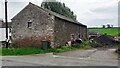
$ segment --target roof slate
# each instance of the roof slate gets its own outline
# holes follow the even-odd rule
[[[54,16],[64,20],[68,21],[72,23],[86,27],[88,26],[84,25],[81,23],[72,19],[67,17],[54,12],[47,9],[45,9],[41,7],[30,2],[29,3],[27,6],[30,6],[28,5],[33,6],[39,9],[43,9],[42,10],[47,12],[53,15]],[[17,16],[16,14],[16,16],[11,19],[13,19]]]
[[[72,19],[62,15],[49,10],[38,6],[30,2],[29,1],[29,5],[32,5],[37,7],[47,12],[48,12],[56,17],[58,17],[58,18],[66,20],[71,22],[75,24],[81,25],[86,27],[88,26],[84,25],[81,23]]]

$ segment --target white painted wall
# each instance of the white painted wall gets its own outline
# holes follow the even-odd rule
[[[6,39],[6,29],[4,28],[0,28],[0,41],[5,41]],[[8,29],[8,35],[9,33],[9,27]]]

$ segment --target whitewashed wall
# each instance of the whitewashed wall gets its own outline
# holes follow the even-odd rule
[[[4,28],[0,28],[0,41],[5,41],[6,39],[6,29]],[[8,30],[8,35],[9,33],[9,28]]]

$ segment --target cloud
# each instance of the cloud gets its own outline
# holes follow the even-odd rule
[[[0,11],[0,18],[4,18],[4,13],[3,15],[4,10],[3,6],[4,7],[3,5],[5,4],[2,2],[0,2],[0,9],[3,9],[1,10]]]
[[[78,21],[83,23],[84,24],[88,25],[88,27],[99,26],[100,26],[107,23],[114,24],[112,25],[117,26],[118,24],[118,1],[120,0],[59,0],[57,1],[63,2],[72,10],[73,10],[76,15],[77,15],[77,19]],[[8,4],[9,8],[8,6],[9,10],[9,20],[13,17],[25,7],[28,3],[29,2],[31,2],[35,4],[40,6],[40,5],[43,0],[9,0]],[[0,18],[3,18],[3,11],[0,11]],[[4,9],[3,6],[1,8],[1,5],[3,5],[4,5],[4,1],[5,0],[1,0],[3,3],[1,4],[0,5],[0,8]]]
[[[96,26],[100,26],[107,23],[114,24],[112,25],[117,26],[118,24],[117,19],[118,21],[117,17],[118,19],[118,9],[117,11],[118,7],[118,1],[120,0],[110,0],[112,1],[108,0],[77,0],[71,3],[67,4],[67,6],[71,7],[77,15],[78,19],[77,17],[78,21],[82,22],[90,27]],[[74,5],[71,5],[72,4]]]

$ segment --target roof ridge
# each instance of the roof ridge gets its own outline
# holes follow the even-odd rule
[[[33,3],[29,2],[29,4],[31,4],[37,6],[37,7],[42,9],[53,14],[54,16],[55,14],[61,15],[61,16],[66,17],[66,16],[60,14],[52,11],[53,11],[43,8],[37,5],[33,4]],[[72,19],[68,17],[67,18]],[[73,20],[73,19],[72,20]]]
[[[28,3],[32,5],[33,5],[47,12],[48,12],[57,17],[63,19],[74,23],[77,24],[85,26],[87,25],[84,25],[81,23],[77,21],[73,20],[73,19],[60,14],[47,9],[41,7],[37,5],[30,2]]]
[[[43,8],[37,5],[30,2],[29,3],[29,4],[37,6],[37,7],[42,9],[48,12],[52,12],[55,13],[57,12],[54,12],[50,10]],[[59,13],[57,13],[57,14],[58,14]]]
[[[81,25],[86,27],[86,25],[84,25],[76,20],[76,21],[71,18],[65,16],[52,11],[41,7],[37,5],[30,2],[29,3],[25,8],[24,8],[15,16],[11,19],[11,20],[15,18],[18,14],[28,6],[32,6],[38,8],[39,11],[40,9],[51,14],[56,17],[70,22],[76,24]]]

